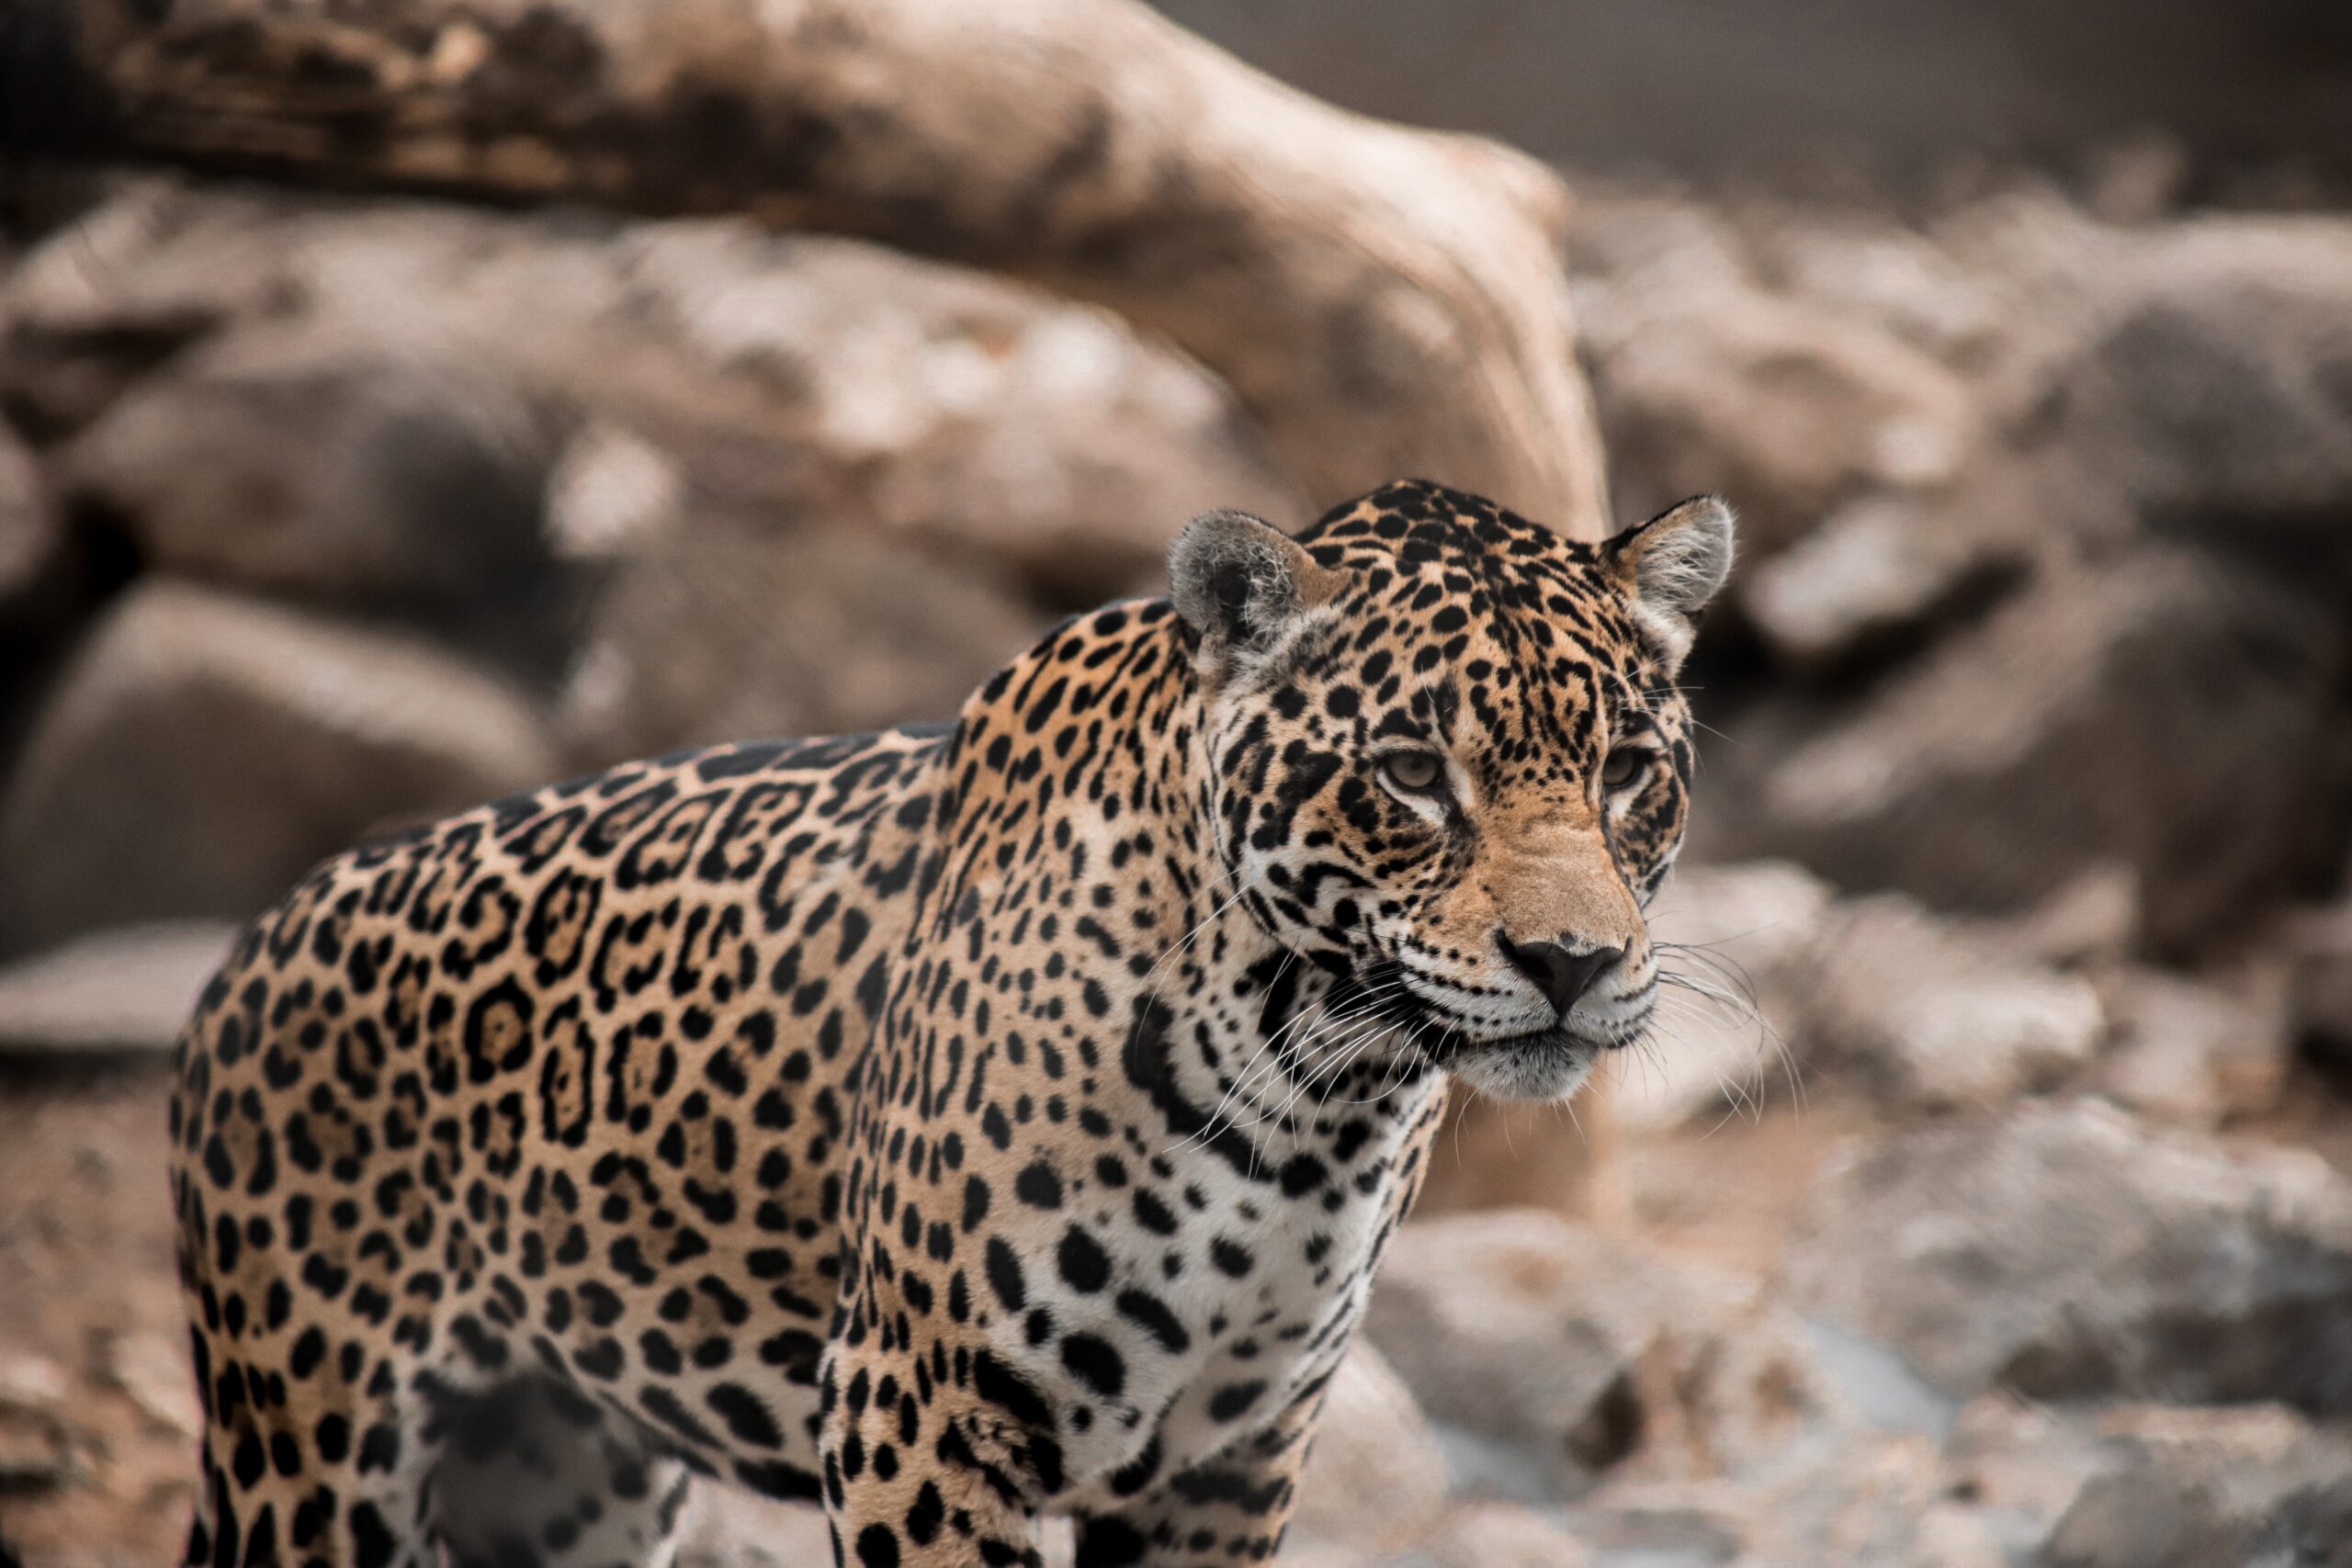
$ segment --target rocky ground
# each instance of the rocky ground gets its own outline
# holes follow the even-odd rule
[[[1741,505],[1748,553],[1690,677],[1709,727],[1693,846],[1657,927],[1688,979],[1656,1044],[1617,1066],[1616,1213],[1591,1227],[1528,1209],[1430,1219],[1403,1236],[1326,1426],[1294,1553],[1323,1565],[2352,1565],[2352,219],[2180,212],[2161,148],[2120,160],[2082,201],[2022,182],[1914,219],[1587,188],[1573,279],[1624,515],[1708,488]],[[707,223],[624,226],[128,184],[87,194],[0,237],[0,1542],[29,1567],[167,1561],[187,1504],[189,1414],[164,1221],[159,1049],[232,924],[323,854],[374,829],[623,756],[713,738],[824,730],[938,712],[1051,616],[1150,583],[1174,526],[1216,503],[1306,517],[1213,382],[1101,314],[850,244]],[[711,1505],[695,1551],[705,1567],[812,1560],[808,1520]]]

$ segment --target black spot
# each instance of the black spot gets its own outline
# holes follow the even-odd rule
[[[1209,1402],[1208,1410],[1212,1418],[1221,1423],[1233,1421],[1247,1412],[1264,1393],[1267,1385],[1262,1380],[1227,1385],[1217,1390]]]
[[[1051,1210],[1060,1208],[1063,1191],[1061,1180],[1050,1165],[1040,1159],[1024,1168],[1016,1179],[1015,1193],[1023,1202],[1039,1209]]]
[[[1189,1347],[1189,1335],[1171,1311],[1157,1297],[1138,1288],[1121,1292],[1115,1301],[1121,1314],[1146,1329],[1163,1348],[1171,1354],[1181,1354]]]
[[[934,1540],[944,1518],[944,1500],[934,1482],[925,1480],[920,1488],[915,1501],[906,1514],[907,1532],[918,1547],[927,1546]]]
[[[867,1525],[860,1534],[857,1542],[858,1560],[863,1568],[897,1568],[900,1559],[897,1535],[886,1525],[876,1523]]]
[[[1083,1523],[1075,1556],[1075,1568],[1131,1568],[1147,1561],[1149,1549],[1149,1540],[1132,1525],[1113,1516],[1088,1518]]]
[[[1092,1334],[1071,1334],[1061,1342],[1061,1359],[1066,1369],[1094,1393],[1106,1398],[1118,1396],[1124,1390],[1125,1368],[1123,1359],[1109,1342]]]
[[[1058,1270],[1063,1280],[1074,1289],[1085,1293],[1098,1292],[1107,1285],[1111,1270],[1110,1259],[1099,1244],[1083,1228],[1073,1225],[1067,1230],[1058,1247],[1057,1258]]]
[[[1019,1313],[1025,1305],[1025,1280],[1016,1254],[1001,1236],[992,1236],[988,1243],[986,1252],[986,1273],[993,1292],[1008,1312]]]
[[[731,1434],[738,1439],[764,1449],[782,1446],[782,1434],[768,1405],[749,1390],[738,1383],[725,1382],[713,1387],[706,1396],[706,1404],[723,1419]]]
[[[1055,1424],[1050,1407],[1034,1387],[993,1354],[984,1350],[976,1353],[973,1359],[973,1389],[980,1397],[1003,1408],[1020,1424],[1038,1433],[1051,1432]]]

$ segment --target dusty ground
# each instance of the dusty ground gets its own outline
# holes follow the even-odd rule
[[[195,1404],[175,1281],[164,1166],[165,1073],[158,1063],[98,1075],[0,1081],[0,1540],[29,1568],[106,1568],[175,1562],[193,1486]]]

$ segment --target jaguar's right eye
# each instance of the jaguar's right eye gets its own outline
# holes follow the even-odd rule
[[[1379,766],[1387,783],[1396,789],[1407,794],[1424,795],[1435,793],[1444,781],[1443,761],[1433,753],[1420,750],[1405,750],[1388,753],[1380,760]]]

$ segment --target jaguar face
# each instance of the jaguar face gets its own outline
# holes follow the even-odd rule
[[[1574,543],[1478,499],[1430,484],[1396,484],[1324,519],[1296,540],[1234,513],[1196,519],[1175,550],[1176,606],[1195,637],[1218,847],[1237,895],[1276,941],[1340,978],[1334,1002],[1386,1023],[1397,1050],[1423,1055],[1477,1089],[1508,1099],[1560,1100],[1579,1087],[1601,1052],[1632,1044],[1650,1023],[1659,980],[1643,909],[1668,874],[1683,831],[1691,762],[1687,706],[1675,682],[1699,611],[1728,572],[1731,513],[1711,497],[1690,502],[1599,547]]]

